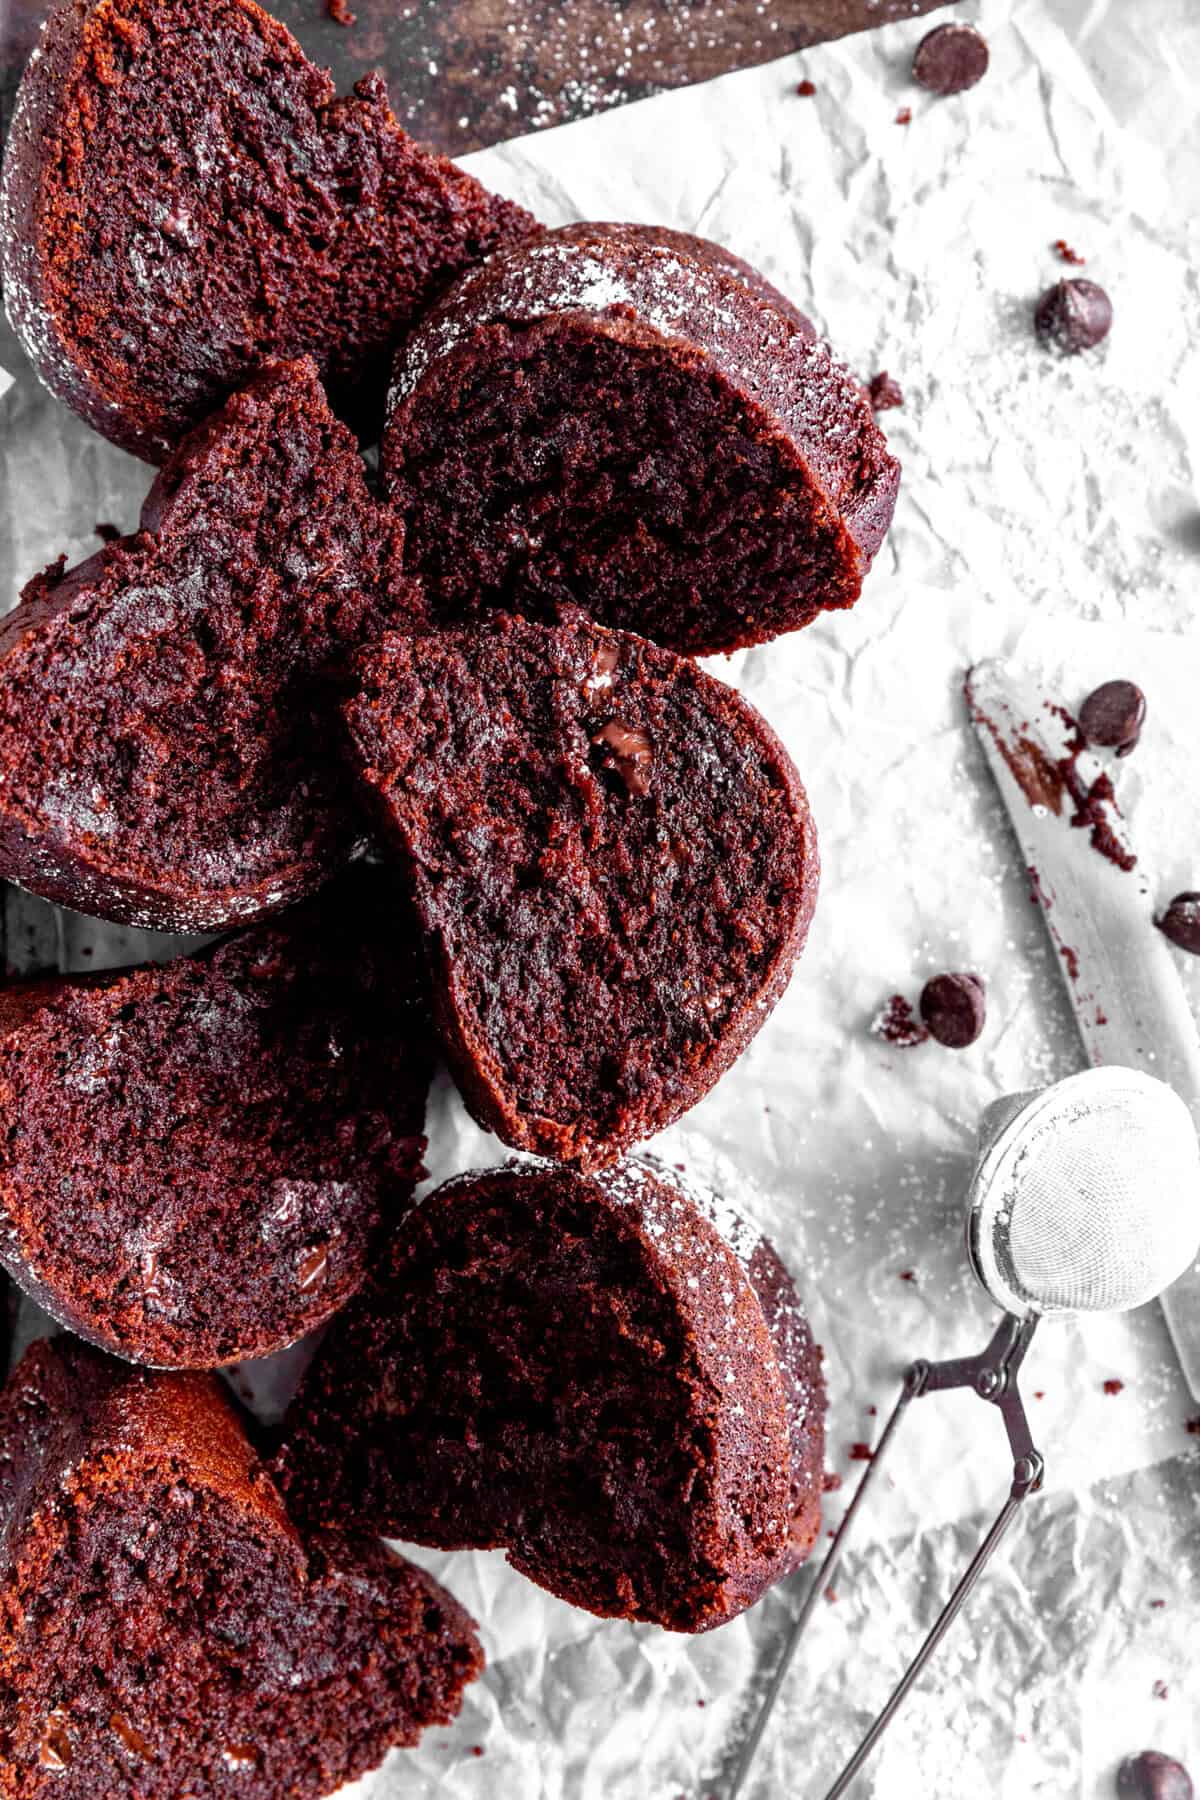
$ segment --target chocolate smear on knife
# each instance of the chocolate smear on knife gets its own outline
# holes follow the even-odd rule
[[[1093,756],[1076,720],[1067,709],[1048,699],[1041,703],[1044,720],[1018,719],[1004,708],[1006,716],[994,716],[976,700],[972,684],[972,670],[966,677],[965,694],[973,720],[985,727],[1031,807],[1041,807],[1060,818],[1070,806],[1069,821],[1074,828],[1087,829],[1092,847],[1116,866],[1130,872],[1136,865],[1136,858],[1128,842],[1111,777]],[[1052,736],[1061,739],[1060,745],[1051,741]]]

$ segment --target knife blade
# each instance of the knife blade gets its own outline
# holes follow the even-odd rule
[[[1029,870],[1032,885],[1053,943],[1089,1061],[1140,1068],[1173,1086],[1187,1103],[1200,1130],[1200,1033],[1170,949],[1154,922],[1152,894],[1116,799],[1107,763],[1086,747],[1069,712],[1031,682],[1021,682],[1000,661],[985,661],[969,670],[964,684],[970,715]],[[1200,1258],[1160,1300],[1188,1387],[1200,1400]]]

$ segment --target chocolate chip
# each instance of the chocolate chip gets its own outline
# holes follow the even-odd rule
[[[1113,315],[1111,303],[1106,293],[1098,284],[1083,278],[1071,278],[1058,282],[1043,294],[1035,309],[1035,328],[1040,338],[1064,354],[1076,354],[1096,346],[1106,338],[1111,328]]]
[[[63,1706],[55,1706],[46,1717],[43,1737],[39,1747],[38,1760],[41,1767],[57,1773],[69,1769],[73,1761],[73,1752],[69,1732],[70,1718]]]
[[[1080,711],[1079,726],[1087,745],[1096,747],[1115,748],[1119,755],[1125,756],[1137,746],[1147,711],[1145,695],[1135,683],[1121,679],[1107,681],[1089,694]]]
[[[1200,892],[1188,891],[1177,895],[1172,899],[1163,915],[1156,922],[1159,928],[1173,945],[1193,955],[1200,955]]]
[[[964,1048],[975,1042],[982,1031],[986,1016],[985,987],[980,977],[969,973],[947,973],[935,977],[926,983],[920,998],[920,1015],[931,1035],[945,1047]]]
[[[902,406],[904,395],[898,383],[885,371],[881,371],[873,377],[869,385],[868,393],[871,407],[876,412]]]
[[[222,1750],[222,1760],[228,1769],[235,1771],[243,1771],[257,1768],[258,1762],[258,1749],[251,1743],[231,1743]]]
[[[154,1754],[153,1747],[141,1732],[119,1713],[114,1712],[110,1717],[109,1722],[111,1728],[131,1754],[145,1760],[152,1760]]]
[[[989,52],[986,40],[978,30],[965,23],[947,23],[935,28],[924,37],[915,52],[912,70],[914,80],[929,91],[945,97],[971,88],[981,80],[988,68]]]
[[[620,663],[620,649],[615,643],[601,642],[593,649],[589,671],[584,678],[584,686],[593,691],[612,687],[614,674]]]
[[[1136,1756],[1128,1758],[1121,1764],[1117,1774],[1117,1793],[1121,1800],[1194,1800],[1194,1787],[1187,1770],[1176,1760],[1156,1751],[1144,1751]]]
[[[307,1293],[323,1284],[328,1270],[329,1253],[327,1245],[317,1245],[308,1249],[300,1259],[297,1270],[297,1286],[301,1292]]]
[[[612,752],[612,763],[631,792],[644,795],[650,791],[653,751],[650,739],[644,731],[615,719],[609,721],[592,740],[593,744],[606,746]]]

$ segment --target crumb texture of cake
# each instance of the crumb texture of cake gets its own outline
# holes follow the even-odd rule
[[[9,1800],[318,1800],[378,1764],[392,1746],[415,1744],[425,1726],[450,1722],[483,1661],[471,1620],[433,1580],[371,1539],[295,1530],[222,1385],[211,1375],[136,1372],[67,1337],[33,1344],[0,1397],[0,1795]]]
[[[435,1011],[452,1070],[475,1118],[514,1147],[587,1164],[604,1163],[667,1124],[700,1099],[752,1039],[786,986],[814,907],[819,867],[814,828],[799,777],[776,735],[747,701],[691,662],[633,635],[606,631],[575,608],[552,627],[496,614],[478,626],[414,636],[391,633],[357,665],[362,688],[345,708],[359,765],[414,898],[427,943]]]
[[[10,321],[38,373],[52,391],[106,437],[156,463],[267,358],[314,355],[341,409],[379,423],[390,347],[453,277],[496,247],[533,231],[533,219],[406,135],[392,115],[381,75],[364,76],[350,97],[338,98],[328,74],[309,63],[288,31],[250,0],[66,0],[51,17],[21,84],[0,191],[0,264]]]
[[[646,226],[580,224],[508,248],[460,280],[397,351],[383,450],[384,482],[406,516],[408,565],[425,580],[434,614],[454,623],[489,605],[544,618],[560,603],[578,603],[603,622],[688,653],[729,651],[807,625],[825,609],[852,606],[891,519],[900,474],[858,381],[835,360],[806,317],[743,261],[702,240]]]
[[[274,1469],[291,1507],[317,1524],[359,1517],[389,1536],[448,1549],[503,1547],[513,1567],[560,1597],[599,1615],[649,1621],[680,1631],[701,1631],[728,1621],[809,1554],[819,1533],[826,1401],[820,1358],[792,1282],[773,1249],[741,1215],[648,1158],[594,1176],[534,1161],[455,1179],[410,1214],[392,1242],[388,1267],[334,1324],[290,1411]]]
[[[342,883],[286,921],[260,926],[165,966],[8,985],[0,995],[0,1261],[42,1307],[83,1336],[129,1359],[158,1366],[204,1368],[275,1352],[322,1323],[360,1287],[374,1250],[408,1203],[421,1172],[425,1102],[433,1061],[434,1032],[412,944],[390,947],[395,918],[366,891],[366,878]],[[362,929],[347,935],[347,915]]]
[[[372,501],[353,437],[330,413],[310,360],[269,366],[191,437],[160,472],[143,508],[141,528],[64,573],[60,561],[28,584],[17,607],[0,624],[0,875],[56,902],[108,920],[172,931],[211,931],[266,915],[311,892],[349,857],[362,837],[329,720],[328,678],[347,654],[389,623],[414,616],[418,597],[401,568],[402,532],[392,513]]]

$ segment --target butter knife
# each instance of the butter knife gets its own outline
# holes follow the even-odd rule
[[[1029,869],[1032,885],[1054,944],[1088,1059],[1093,1063],[1141,1068],[1171,1085],[1188,1104],[1200,1129],[1200,1033],[1168,944],[1154,923],[1152,895],[1113,791],[1110,763],[1085,747],[1071,713],[1031,683],[1018,680],[1002,662],[986,660],[969,671],[964,688],[972,720]],[[1200,1400],[1200,1259],[1160,1300],[1189,1389]]]

